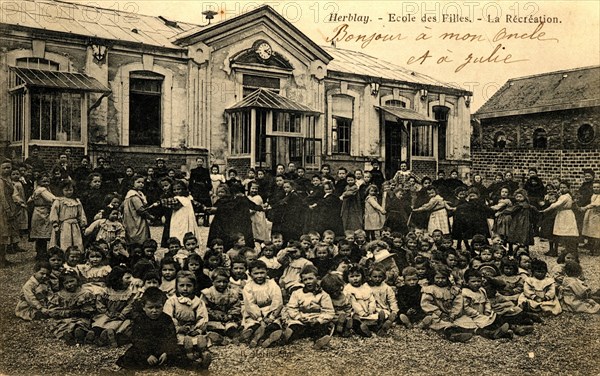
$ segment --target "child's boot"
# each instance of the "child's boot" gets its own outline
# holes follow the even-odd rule
[[[76,327],[73,334],[74,334],[75,339],[76,343],[83,344],[85,340],[86,334],[87,334],[85,330],[84,329],[80,327]]]
[[[240,342],[245,342],[249,341],[252,336],[254,332],[252,328],[247,328],[243,330],[240,335]]]
[[[96,336],[93,330],[89,330],[86,334],[84,340],[84,344],[90,345],[95,343]]]
[[[267,348],[278,342],[283,336],[283,331],[281,330],[275,330],[270,334],[268,338],[263,341],[261,345],[263,348]]]
[[[331,336],[329,335],[325,335],[325,336],[318,338],[315,342],[313,347],[315,348],[313,349],[319,350],[323,348],[328,345],[331,340]]]
[[[288,342],[293,335],[294,333],[293,329],[289,328],[291,327],[286,327],[283,331],[283,341],[284,343],[288,343]]]
[[[201,369],[207,370],[212,362],[212,356],[210,352],[206,351],[200,355],[196,361]]]
[[[410,329],[412,328],[412,324],[408,316],[404,314],[400,314],[399,317],[400,322],[408,329]]]
[[[111,329],[107,329],[107,333],[108,343],[110,346],[111,347],[116,348],[118,347],[118,343],[116,337],[115,331]]]
[[[108,333],[106,329],[104,330],[102,330],[96,342],[97,346],[101,347],[106,346],[108,345],[109,341],[108,337]]]
[[[338,317],[336,325],[336,331],[338,334],[342,334],[344,330],[344,325],[346,321],[346,317],[345,313],[341,313]]]
[[[392,326],[393,322],[389,320],[386,320],[381,327],[377,333],[378,336],[383,337],[381,336],[386,336],[388,331]]]
[[[264,325],[261,325],[254,333],[254,335],[249,345],[251,348],[257,347],[258,343],[265,333],[265,329],[266,329]]]
[[[65,341],[65,343],[69,346],[74,346],[76,343],[76,341],[72,333],[66,333],[60,338]]]
[[[512,329],[514,333],[515,334],[521,336],[527,335],[532,333],[534,331],[534,327],[531,325],[515,325]]]
[[[361,322],[358,329],[358,334],[364,337],[371,337],[372,335],[372,334],[367,324],[363,322]]]

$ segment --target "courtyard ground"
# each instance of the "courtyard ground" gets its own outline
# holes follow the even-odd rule
[[[477,336],[464,345],[447,342],[431,331],[409,330],[399,327],[393,328],[389,337],[333,339],[328,349],[314,351],[306,339],[287,346],[268,349],[251,349],[244,345],[230,345],[223,347],[213,347],[214,361],[206,375],[324,375],[443,375],[447,374],[478,375],[600,375],[600,315],[570,314],[564,313],[557,317],[547,319],[544,324],[537,325],[533,335],[507,340],[492,341]],[[25,322],[15,317],[14,312],[22,284],[32,275],[34,253],[31,249],[28,253],[8,256],[16,265],[0,272],[0,375],[90,375],[112,373],[114,363],[126,348],[111,349],[88,346],[71,347],[53,338],[43,322]],[[600,258],[583,254],[581,261],[589,283],[594,290],[600,288]],[[155,375],[191,374],[193,372],[174,369],[146,372]],[[532,251],[534,255],[541,256],[548,244],[539,241]],[[162,229],[154,226],[152,233],[155,239],[159,238]],[[548,261],[550,269],[555,265],[554,259],[540,256]],[[202,228],[203,238],[207,236],[207,228]]]

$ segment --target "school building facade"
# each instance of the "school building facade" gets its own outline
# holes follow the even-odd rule
[[[528,168],[533,167],[537,168],[540,177],[546,182],[555,177],[564,179],[577,186],[581,183],[584,169],[592,169],[600,174],[600,65],[552,72],[530,76],[510,79],[479,109],[474,113],[472,140],[472,172],[481,174],[490,182],[495,172],[511,170],[517,178],[526,176]]]
[[[163,156],[173,168],[182,163],[192,167],[197,156],[206,156],[209,163],[242,171],[251,167],[274,168],[276,163],[294,162],[314,171],[325,162],[334,167],[365,168],[373,157],[379,159],[388,174],[394,174],[401,161],[407,161],[417,175],[433,175],[440,169],[457,168],[465,175],[470,165],[470,109],[471,92],[359,52],[317,44],[269,6],[263,6],[225,21],[195,25],[167,19],[50,0],[15,3],[4,12],[0,30],[0,138],[3,147],[14,159],[27,158],[32,146],[37,144],[50,167],[58,153],[69,147],[74,164],[84,153],[94,158],[110,156],[114,167],[130,165],[140,168]]]

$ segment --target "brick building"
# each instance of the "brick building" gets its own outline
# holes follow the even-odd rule
[[[529,167],[537,167],[544,182],[556,176],[567,180],[576,185],[580,184],[583,168],[591,168],[600,173],[600,66],[594,66],[553,72],[511,79],[507,82],[473,115],[472,152],[472,171],[483,175],[489,180],[493,179],[494,172],[510,169],[518,176],[525,176]]]
[[[197,155],[207,155],[210,163],[243,171],[252,166],[270,169],[277,163],[295,162],[314,170],[327,161],[334,167],[364,168],[372,157],[380,159],[388,174],[395,172],[401,160],[406,160],[419,175],[435,173],[439,168],[457,167],[466,173],[469,165],[470,92],[455,86],[358,52],[318,45],[270,7],[264,6],[221,22],[194,25],[166,19],[51,0],[7,4],[0,25],[0,139],[13,158],[27,158],[32,145],[38,145],[48,164],[53,162],[57,153],[69,147],[73,156],[90,155],[94,158],[110,155],[116,168],[129,164],[139,169],[160,155],[173,167],[185,162],[191,168]]]

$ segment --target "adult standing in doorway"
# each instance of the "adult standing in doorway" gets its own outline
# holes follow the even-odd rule
[[[208,207],[212,205],[210,191],[211,193],[212,184],[209,170],[204,166],[205,160],[203,157],[198,157],[196,160],[197,167],[192,169],[190,173],[190,189],[193,199]],[[209,213],[203,213],[203,226],[208,228],[209,222]]]

